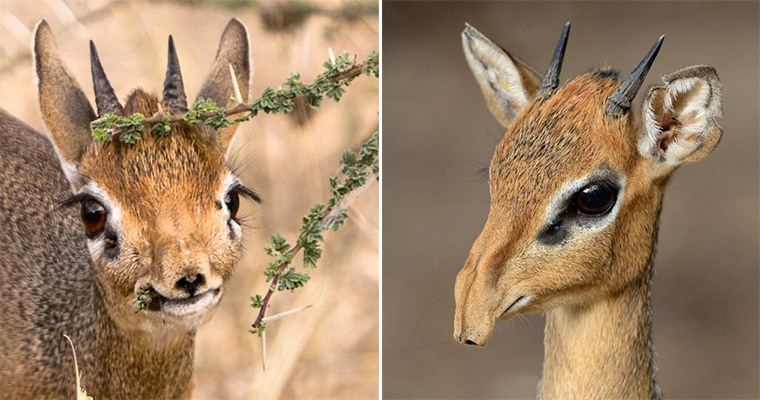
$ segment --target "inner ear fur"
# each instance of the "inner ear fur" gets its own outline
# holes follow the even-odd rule
[[[525,105],[531,100],[541,83],[541,75],[528,65],[513,57],[470,25],[466,23],[466,27],[462,34],[463,49],[468,63],[481,89],[490,111],[504,127],[509,127]]]
[[[60,57],[50,28],[46,21],[42,19],[35,28],[33,48],[35,67],[38,78],[38,83],[40,107],[44,123],[50,133],[63,161],[75,166],[78,165],[85,150],[92,140],[91,135],[90,122],[96,118],[96,114],[79,85],[65,66]]]
[[[219,107],[225,107],[230,105],[230,97],[236,97],[235,87],[230,70],[230,65],[234,72],[243,102],[248,102],[251,97],[249,93],[252,75],[252,64],[250,60],[249,34],[245,25],[238,18],[233,18],[227,25],[221,37],[216,57],[209,74],[199,93],[198,98],[212,99]],[[225,151],[231,142],[238,125],[237,124],[221,129],[221,134],[218,140]],[[233,115],[230,119],[237,116]]]
[[[700,160],[709,154],[718,144],[722,136],[722,130],[714,119],[723,115],[722,104],[722,87],[715,69],[709,66],[692,66],[671,73],[663,77],[664,85],[652,87],[648,92],[643,105],[644,131],[639,139],[639,152],[644,156],[669,165],[678,165],[682,163]]]

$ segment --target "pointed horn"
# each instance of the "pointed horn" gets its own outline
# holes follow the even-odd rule
[[[172,35],[169,36],[168,60],[166,76],[164,84],[163,97],[163,103],[170,108],[183,112],[188,111],[187,101],[178,60]]]
[[[98,115],[109,114],[120,115],[123,109],[104,71],[100,61],[99,56],[93,41],[90,41],[91,65],[91,70],[92,76]]]
[[[654,61],[664,40],[664,36],[662,34],[644,58],[608,100],[605,107],[606,114],[614,116],[622,116],[626,114],[644,81],[648,72]]]
[[[537,92],[538,97],[548,98],[555,92],[559,85],[559,79],[570,28],[570,22],[567,22],[565,25],[561,35],[552,60]]]

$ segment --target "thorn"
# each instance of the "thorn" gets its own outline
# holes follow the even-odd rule
[[[264,332],[261,332],[261,339],[262,359],[262,365],[263,371],[266,371],[266,331],[262,331]]]
[[[328,48],[329,55],[331,62],[332,65],[335,66],[336,62],[335,58],[334,53],[331,47]]]
[[[309,308],[313,306],[313,304],[311,304],[306,306],[295,309],[288,311],[272,316],[266,317],[261,320],[261,323],[266,323],[283,318],[287,316],[291,315]]]
[[[228,63],[229,67],[233,85],[236,99],[239,104],[244,102],[242,98],[242,96],[240,90],[233,67],[231,63]]]

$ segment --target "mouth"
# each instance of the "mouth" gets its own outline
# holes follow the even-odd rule
[[[221,289],[217,288],[208,290],[204,292],[182,298],[169,298],[162,295],[157,291],[158,296],[153,298],[148,306],[147,310],[153,312],[168,314],[181,317],[196,314],[205,311],[212,306],[218,303],[220,297]]]
[[[507,318],[512,315],[516,314],[518,310],[522,308],[529,303],[531,299],[530,296],[526,296],[522,295],[517,298],[514,302],[509,305],[506,309],[500,316],[498,319],[503,319]]]

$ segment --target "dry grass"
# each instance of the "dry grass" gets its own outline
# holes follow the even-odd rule
[[[339,104],[326,100],[321,110],[301,115],[302,126],[291,116],[263,115],[241,126],[232,148],[232,164],[245,184],[259,191],[266,202],[261,206],[242,204],[241,215],[246,215],[244,254],[216,317],[199,331],[196,349],[196,398],[377,398],[378,386],[378,279],[379,204],[377,184],[370,188],[350,209],[351,220],[339,232],[326,234],[325,254],[307,287],[294,293],[280,292],[273,298],[271,315],[309,304],[314,307],[268,325],[267,372],[261,370],[259,338],[246,332],[257,311],[249,307],[248,296],[266,290],[262,271],[269,260],[262,248],[267,237],[277,231],[293,242],[302,217],[315,202],[328,199],[328,176],[335,173],[343,149],[356,148],[378,127],[378,80],[361,76],[352,86]],[[267,86],[277,87],[293,71],[300,71],[306,83],[320,72],[330,46],[337,52],[347,50],[362,59],[374,48],[378,48],[378,17],[362,16],[350,23],[338,22],[327,16],[311,16],[300,28],[284,33],[267,32],[255,6],[233,8],[233,3],[54,2],[37,0],[32,8],[27,1],[0,1],[0,66],[16,63],[2,73],[0,81],[0,106],[38,130],[42,129],[30,59],[18,56],[30,51],[21,29],[16,29],[11,17],[30,30],[41,17],[51,24],[64,60],[92,100],[87,40],[95,40],[108,77],[122,100],[137,85],[160,93],[165,68],[167,36],[174,34],[188,97],[193,99],[210,67],[222,29],[231,17],[238,17],[249,27],[255,70],[252,91],[257,96]],[[60,5],[66,5],[76,18],[68,21]],[[340,7],[340,2],[318,2],[322,8]]]

